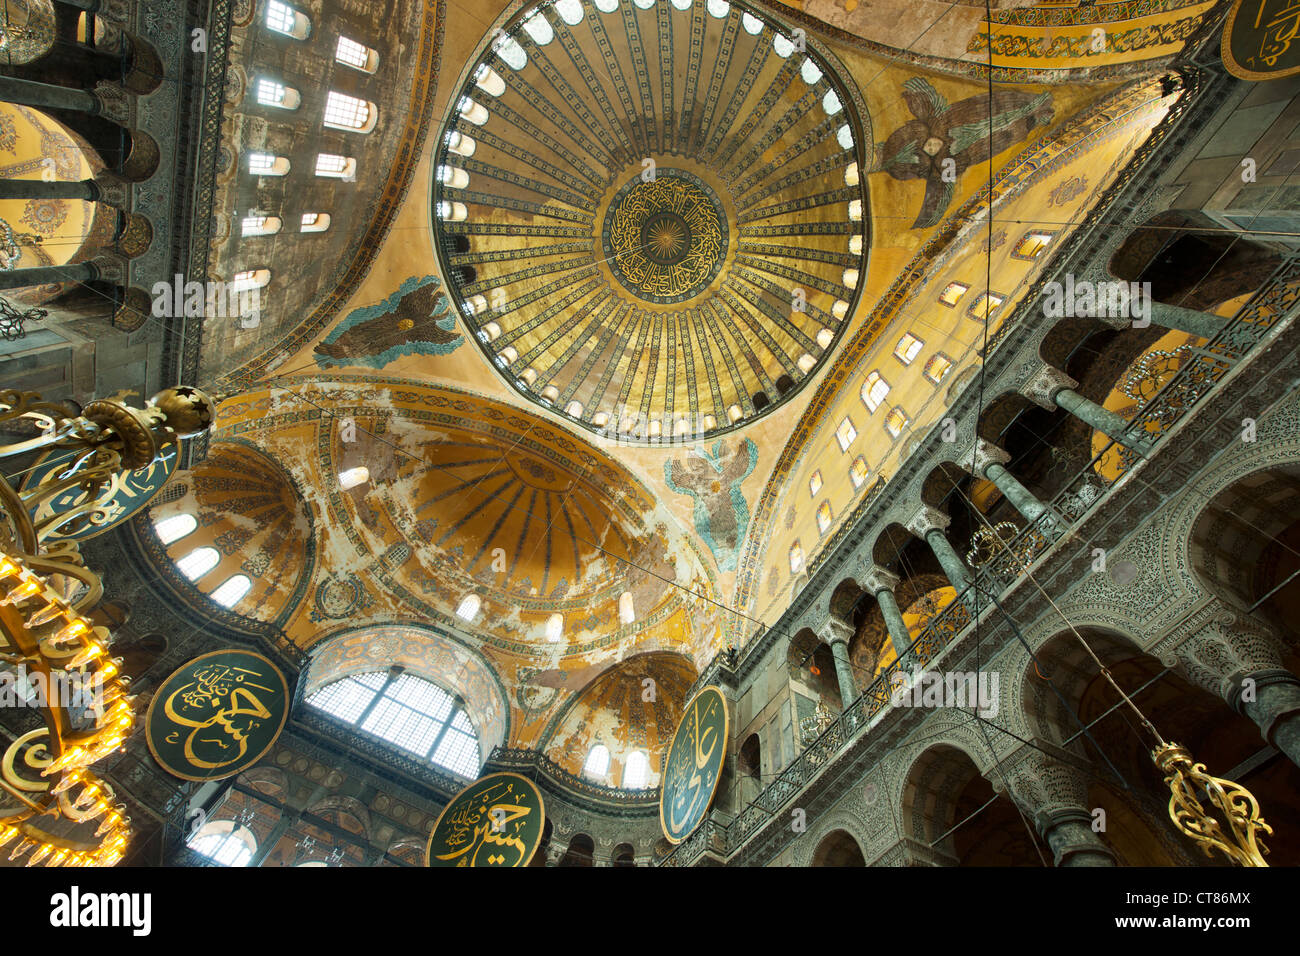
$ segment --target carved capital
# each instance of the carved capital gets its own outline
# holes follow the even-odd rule
[[[97,278],[104,281],[121,285],[125,284],[127,272],[126,259],[114,254],[103,253],[94,257],[91,262],[97,271]]]
[[[851,625],[833,617],[823,622],[817,630],[817,636],[825,643],[829,645],[837,641],[848,644],[854,636],[854,630]]]
[[[884,591],[893,592],[900,582],[899,576],[873,563],[861,577],[862,587],[874,596]]]
[[[1182,666],[1188,679],[1199,686],[1230,702],[1239,694],[1241,677],[1262,671],[1284,670],[1280,653],[1281,639],[1267,623],[1214,597],[1211,602],[1186,619],[1177,629],[1187,636],[1172,652]]]
[[[932,530],[945,531],[951,522],[950,516],[930,506],[922,506],[906,524],[907,530],[918,538],[924,540],[928,532]]]
[[[1038,742],[1040,749],[1022,747],[1003,762],[1003,771],[992,776],[999,778],[1003,772],[1017,801],[1035,816],[1046,819],[1067,811],[1087,811],[1087,777],[1075,760],[1064,751],[1043,742]]]
[[[99,194],[95,201],[120,209],[127,209],[129,202],[128,183],[108,170],[102,170],[94,175],[94,182]]]
[[[1021,388],[1021,393],[1028,399],[1041,407],[1050,410],[1056,407],[1052,397],[1063,388],[1075,388],[1079,383],[1054,366],[1044,364]]]
[[[982,438],[978,438],[970,455],[963,458],[961,465],[977,477],[984,477],[986,469],[993,464],[1005,464],[1010,461],[1011,455],[1001,448]]]
[[[98,105],[98,114],[122,126],[129,126],[130,106],[127,92],[117,85],[101,81],[96,84],[95,90],[91,91]]]

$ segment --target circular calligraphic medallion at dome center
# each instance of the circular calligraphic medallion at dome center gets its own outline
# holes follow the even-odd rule
[[[703,293],[718,274],[726,258],[728,239],[726,221],[718,195],[705,182],[685,170],[660,168],[648,182],[637,175],[614,195],[605,216],[602,232],[603,252],[619,282],[636,297],[654,303],[677,303]]]
[[[426,851],[426,866],[496,868],[524,867],[529,865],[541,842],[545,826],[545,810],[542,794],[530,780],[514,773],[498,773],[481,778],[465,788],[447,805],[432,829]]]

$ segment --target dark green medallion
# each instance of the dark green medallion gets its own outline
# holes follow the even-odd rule
[[[660,813],[662,829],[668,840],[675,844],[683,842],[702,822],[718,785],[728,743],[728,715],[726,701],[718,688],[710,686],[702,689],[687,706],[669,749],[662,776]]]
[[[212,780],[232,776],[252,766],[275,743],[288,715],[289,692],[283,675],[270,660],[257,653],[233,649],[213,652],[190,661],[167,678],[152,699],[146,721],[147,744],[156,760],[172,775],[189,780]]]
[[[482,778],[462,790],[446,807],[432,830],[426,854],[426,865],[433,867],[523,867],[529,865],[541,841],[545,822],[545,813],[542,795],[535,785],[524,777],[510,773],[499,773]]]

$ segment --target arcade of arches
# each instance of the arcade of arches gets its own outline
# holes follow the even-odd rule
[[[1300,341],[1300,83],[1234,78],[1218,56],[1226,2],[973,4],[743,0],[484,0],[130,2],[7,0],[0,44],[0,388],[37,393],[75,416],[93,400],[190,384],[214,398],[212,427],[183,442],[140,499],[76,545],[105,588],[94,614],[132,683],[138,730],[101,767],[136,828],[125,861],[135,865],[419,866],[443,808],[471,781],[496,772],[527,776],[546,797],[535,866],[1189,866],[1227,863],[1174,826],[1150,728],[1259,799],[1270,866],[1300,866],[1300,407],[1293,368]],[[284,728],[256,762],[230,777],[185,780],[169,772],[145,739],[144,716],[170,674],[204,654],[233,647],[265,656],[288,680]],[[669,746],[695,692],[720,689],[731,717],[720,783],[701,828],[680,844],[665,838],[658,809]],[[21,449],[2,463],[17,488],[40,456]],[[38,434],[0,414],[0,446]],[[190,60],[192,30],[207,31],[202,63]],[[792,833],[788,806],[816,808]],[[29,728],[0,708],[10,739]]]

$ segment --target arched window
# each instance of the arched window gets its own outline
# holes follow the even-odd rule
[[[377,121],[378,111],[374,103],[336,91],[329,91],[324,112],[323,125],[328,128],[361,132],[368,132],[373,129]]]
[[[863,456],[859,455],[853,462],[850,468],[850,475],[851,481],[855,490],[860,489],[867,480],[869,473],[869,468],[866,460]]]
[[[792,575],[796,574],[804,568],[804,557],[800,542],[796,541],[791,546],[789,550],[789,562]]]
[[[603,781],[608,773],[610,760],[609,748],[602,744],[596,744],[589,752],[583,767],[584,774],[594,780]]]
[[[710,15],[717,19],[725,18],[729,14],[730,6],[727,0],[707,0],[707,10]]]
[[[463,203],[443,200],[438,202],[437,207],[437,212],[440,219],[453,222],[466,220],[468,216],[467,206]],[[486,308],[486,300],[484,300],[485,304],[484,308]]]
[[[208,596],[216,603],[228,609],[233,607],[248,593],[252,586],[252,580],[244,574],[238,574],[229,578]]]
[[[870,411],[874,413],[888,394],[891,386],[883,379],[878,371],[872,371],[865,380],[860,392],[861,399]]]
[[[545,46],[554,39],[554,30],[539,10],[528,17],[523,22],[522,27],[538,46]]]
[[[487,64],[481,64],[475,71],[475,84],[482,91],[492,97],[499,97],[505,92],[506,86],[504,79]]]
[[[188,844],[189,848],[223,866],[234,867],[246,867],[252,859],[256,848],[256,838],[246,827],[238,826],[232,821],[215,821],[204,826]]]
[[[805,60],[801,67],[801,78],[809,85],[814,85],[822,79],[823,73],[810,58]]]
[[[346,490],[367,483],[370,477],[368,470],[365,466],[357,466],[352,468],[346,469],[339,474],[340,490]]]
[[[941,383],[954,366],[951,359],[943,353],[936,353],[926,363],[923,373],[927,379],[937,385]]]
[[[487,121],[490,114],[484,106],[471,98],[466,96],[459,101],[458,107],[461,117],[474,125],[483,126]]]
[[[300,231],[305,233],[312,232],[323,232],[329,229],[331,217],[328,213],[313,213],[302,213]]]
[[[239,271],[232,277],[231,286],[233,292],[240,292],[252,289],[265,287],[269,283],[271,275],[269,270],[265,269]]]
[[[475,140],[457,130],[453,130],[447,134],[446,140],[449,151],[463,157],[469,157],[473,155],[478,145]]]
[[[548,619],[546,627],[546,637],[548,641],[554,642],[558,642],[562,639],[563,629],[563,615],[559,613],[555,613]]]
[[[468,172],[462,168],[445,165],[437,167],[436,173],[438,181],[452,188],[464,188],[469,185],[470,179]]]
[[[629,592],[624,592],[619,599],[619,614],[621,623],[626,624],[630,624],[634,622],[635,618],[635,613],[633,603],[633,595]]]
[[[828,501],[823,501],[818,507],[816,514],[817,524],[821,533],[824,535],[829,528],[833,519],[833,514],[832,509]]]
[[[481,762],[477,734],[467,714],[454,697],[437,684],[411,674],[376,671],[347,677],[321,687],[307,698],[308,704],[336,718],[455,773],[471,779],[477,775]]]
[[[259,215],[251,215],[244,218],[241,223],[241,236],[250,237],[274,235],[279,232],[282,226],[282,221],[279,217]]]
[[[886,429],[891,436],[896,439],[901,436],[904,429],[910,424],[910,420],[906,414],[902,407],[894,407],[886,417],[884,424]]]
[[[213,569],[220,562],[220,553],[214,548],[205,546],[195,549],[176,562],[178,570],[191,581],[195,581]]]
[[[378,53],[374,50],[363,45],[341,34],[337,41],[335,57],[336,62],[369,74],[375,73],[378,65]]]
[[[902,364],[908,365],[915,359],[925,343],[912,333],[907,331],[900,339],[893,354]]]
[[[634,751],[627,758],[623,776],[623,787],[629,789],[641,789],[645,787],[649,768],[648,759],[645,753],[641,751]]]
[[[742,15],[742,26],[745,31],[751,35],[758,35],[763,30],[763,22],[746,11]]]
[[[354,178],[356,166],[355,159],[341,155],[321,153],[316,156],[315,175],[321,177],[348,179]]]
[[[814,498],[823,486],[823,477],[819,468],[810,476],[808,485],[810,496]]]
[[[842,452],[846,452],[855,439],[857,435],[856,429],[851,419],[847,416],[845,416],[838,427],[835,434]]]
[[[556,0],[554,6],[557,13],[564,21],[567,24],[571,26],[580,22],[583,16],[582,6],[579,0]]]
[[[264,22],[267,28],[275,32],[301,40],[306,38],[310,35],[311,23],[308,17],[294,8],[278,0],[268,0]]]
[[[255,88],[256,101],[260,105],[273,107],[288,110],[296,109],[301,103],[301,95],[297,90],[271,78],[263,77],[258,79]]]
[[[481,604],[481,600],[479,596],[475,594],[468,594],[461,601],[456,611],[457,616],[467,621],[472,621],[479,611]]]
[[[502,34],[495,43],[494,50],[503,62],[516,72],[523,69],[527,62],[527,54],[521,45],[512,37],[507,34]]]
[[[829,116],[837,115],[842,109],[842,104],[837,94],[834,90],[830,90],[824,95],[822,105]]]
[[[290,169],[289,159],[264,152],[256,151],[249,154],[248,163],[248,169],[251,174],[256,175],[282,176],[287,175]]]
[[[197,526],[197,519],[192,514],[178,514],[166,518],[154,524],[154,529],[162,544],[166,545],[174,542],[194,531]]]

